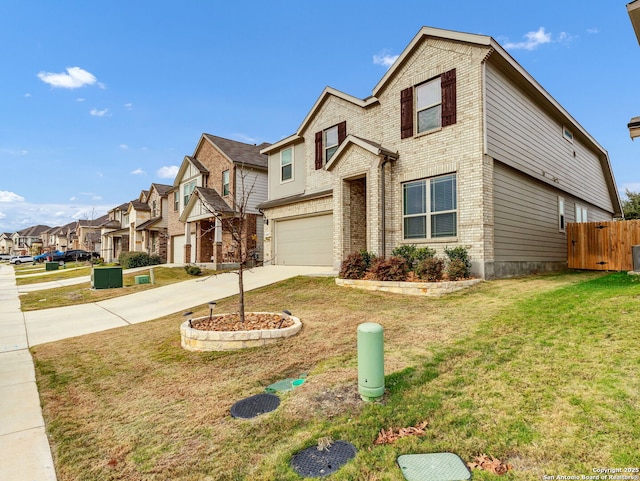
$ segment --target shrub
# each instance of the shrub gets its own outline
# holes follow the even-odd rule
[[[141,267],[149,265],[149,256],[147,253],[143,252],[124,251],[119,254],[118,260],[119,264],[125,269],[137,267]]]
[[[184,268],[187,274],[194,276],[198,276],[201,275],[202,271],[200,267],[196,265],[185,265]]]
[[[456,264],[452,269],[455,272],[463,269],[463,275],[459,275],[455,278],[466,278],[470,277],[471,264],[469,256],[466,248],[462,246],[451,248],[445,247],[444,250],[450,261],[450,263],[455,260],[459,260],[462,262],[463,268]]]
[[[393,256],[385,259],[381,258],[377,258],[373,261],[368,273],[367,277],[373,280],[386,281],[405,281],[409,270],[405,258],[396,256]]]
[[[414,270],[416,265],[421,261],[429,258],[433,258],[436,251],[428,247],[423,247],[419,248],[412,244],[398,246],[392,250],[391,256],[400,257],[404,258],[410,270]]]
[[[162,263],[162,259],[160,256],[156,254],[153,254],[149,256],[149,264],[147,265],[158,265]]]
[[[416,275],[422,280],[433,282],[439,281],[443,279],[443,273],[445,266],[444,260],[440,258],[430,257],[419,262],[416,267],[415,270]]]
[[[469,277],[468,273],[468,269],[466,265],[462,259],[458,258],[453,258],[448,264],[446,270],[448,279],[453,281],[463,279]]]
[[[375,259],[375,256],[363,250],[363,251],[351,253],[343,261],[340,268],[339,277],[345,279],[362,279],[371,265],[372,259]]]

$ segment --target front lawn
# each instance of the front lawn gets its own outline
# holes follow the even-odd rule
[[[68,286],[41,290],[20,294],[21,310],[28,311],[100,301],[178,282],[195,278],[187,273],[183,267],[170,267],[154,266],[155,284],[135,284],[135,276],[149,275],[149,270],[144,270],[123,274],[123,287],[108,289],[91,289],[91,282],[87,282]],[[213,275],[217,272],[204,269],[201,276]],[[79,269],[84,276],[90,275],[90,268]],[[56,280],[47,276],[39,277],[41,282]],[[60,279],[69,278],[74,276],[57,278]]]
[[[40,394],[59,480],[300,480],[288,464],[293,454],[327,437],[352,443],[359,449],[356,458],[325,480],[404,480],[395,462],[398,454],[454,451],[468,462],[481,453],[493,456],[513,467],[504,477],[474,470],[474,479],[540,480],[545,476],[590,476],[595,468],[640,467],[640,329],[640,279],[623,274],[569,273],[483,283],[463,292],[440,298],[419,298],[341,288],[330,278],[296,278],[246,294],[248,309],[280,311],[287,308],[303,320],[303,330],[290,340],[263,348],[223,353],[191,353],[180,348],[179,315],[32,348]],[[361,403],[357,391],[356,330],[361,322],[378,322],[385,327],[385,366],[387,391],[382,403]],[[268,384],[307,373],[307,383],[282,396],[279,409],[251,420],[232,419],[228,410],[234,402],[263,391]],[[411,427],[426,421],[425,435],[404,437],[392,444],[373,445],[381,429]],[[235,297],[218,303],[217,312],[236,310]],[[194,316],[209,314],[206,304],[195,310]]]

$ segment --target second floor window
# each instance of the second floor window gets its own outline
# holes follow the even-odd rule
[[[338,149],[339,145],[346,139],[346,120],[336,125],[322,131],[316,132],[315,137],[315,170],[322,169],[325,164],[329,161]]]
[[[175,212],[179,211],[179,193],[176,189],[176,191],[174,191],[174,210]]]
[[[338,139],[338,128],[339,127],[335,126],[327,129],[323,132],[324,141],[325,163],[329,161],[337,149],[339,144]]]
[[[442,104],[440,77],[419,85],[415,89],[417,97],[416,105],[417,117],[417,132],[420,133],[436,129],[441,127],[441,102]]]
[[[230,194],[230,174],[229,170],[227,170],[222,173],[222,196],[226,196]]]
[[[288,148],[280,152],[281,160],[281,182],[287,181],[293,179],[293,166],[292,162],[293,158],[293,148]]]
[[[185,208],[187,204],[192,193],[195,189],[196,185],[196,182],[197,181],[193,180],[183,185],[183,204]]]

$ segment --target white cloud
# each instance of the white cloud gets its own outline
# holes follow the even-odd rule
[[[166,167],[161,167],[157,172],[158,177],[163,178],[175,178],[178,172],[179,168],[178,166],[164,166]]]
[[[25,198],[19,195],[9,191],[0,191],[0,202],[5,202],[9,203],[18,202],[24,202]]]
[[[32,94],[30,93],[25,93],[24,96],[26,98],[31,98],[32,96]]]
[[[128,145],[124,144],[120,144],[119,147],[124,150],[128,150],[129,149]]]
[[[67,73],[59,73],[41,72],[37,74],[39,79],[55,88],[63,88],[74,89],[82,87],[86,85],[92,85],[97,82],[97,78],[89,72],[79,67],[69,67],[66,69]]]
[[[128,103],[124,104],[124,107],[128,110],[132,110],[132,108],[133,104],[131,103]]]
[[[622,185],[620,190],[622,198],[626,199],[626,190],[636,193],[640,192],[640,182],[637,182],[633,183],[627,183]]]
[[[74,196],[73,196],[69,199],[71,202],[74,202],[78,199]]]
[[[145,171],[140,168],[137,169],[131,172],[132,175],[144,175],[145,173]]]
[[[241,133],[236,133],[231,136],[241,142],[243,142],[249,144],[257,144],[257,140],[251,137]]]
[[[589,28],[587,29],[587,33],[592,34],[597,34],[599,33],[599,29],[594,27],[595,28]]]
[[[373,55],[373,61],[374,65],[380,65],[388,69],[397,59],[399,55],[391,55],[389,51],[385,49],[379,53]]]
[[[90,111],[90,115],[100,117],[107,115],[108,111],[108,109],[100,110],[98,110],[94,108]]]
[[[7,217],[6,214],[5,214],[2,212],[0,212],[0,219],[3,219]]]
[[[80,97],[75,100],[78,102],[85,102],[86,100],[87,99],[83,98]]]
[[[539,46],[548,43],[552,42],[552,37],[550,33],[546,33],[544,27],[540,27],[537,31],[533,32],[529,32],[525,34],[525,41],[516,43],[512,42],[508,42],[504,44],[504,48],[508,50],[520,50],[518,49],[530,50],[530,51],[535,49]]]

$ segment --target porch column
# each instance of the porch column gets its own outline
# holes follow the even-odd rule
[[[191,223],[186,221],[185,226],[185,234],[184,257],[184,263],[191,263]]]

